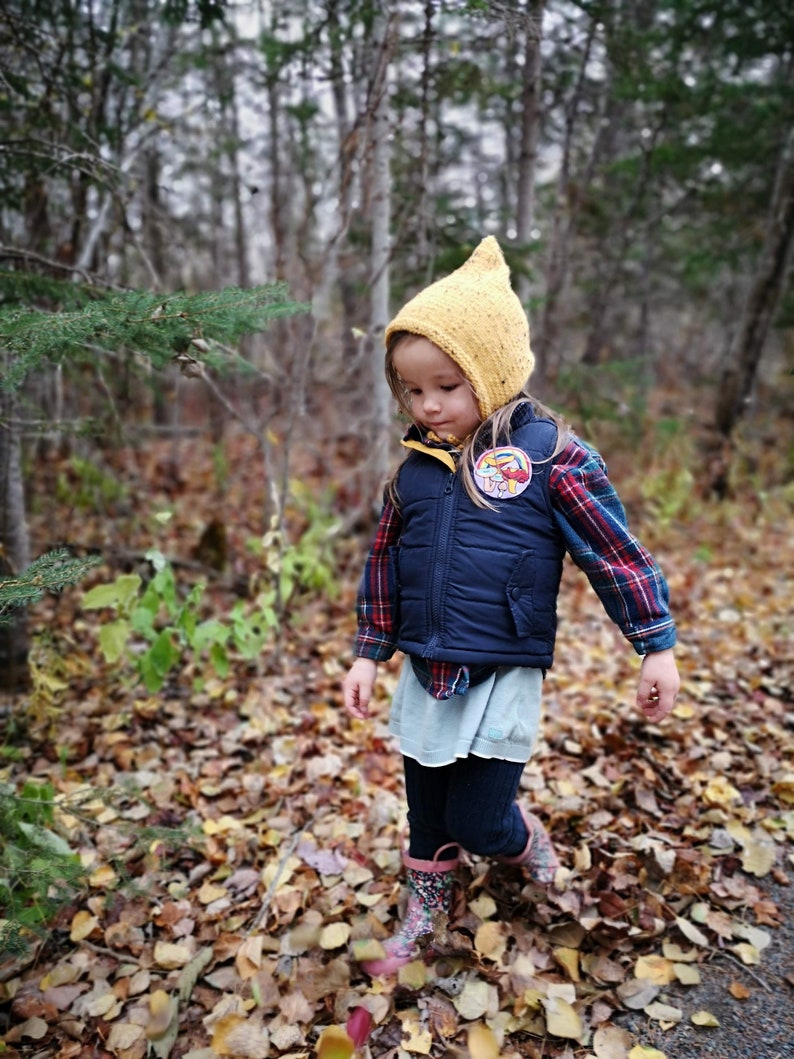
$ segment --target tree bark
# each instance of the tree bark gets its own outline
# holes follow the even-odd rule
[[[16,397],[12,391],[0,389],[0,576],[14,576],[30,564],[30,545],[25,506],[20,433],[15,425],[16,414]],[[0,689],[7,692],[19,692],[28,687],[30,678],[27,663],[29,644],[26,609],[21,608],[7,624],[0,624]]]
[[[521,108],[521,125],[516,202],[516,241],[521,248],[529,247],[534,220],[534,192],[541,105],[541,46],[545,0],[530,0],[527,7],[525,37]],[[530,279],[527,272],[522,271],[516,278],[516,291],[523,304],[527,304],[530,294]]]
[[[370,306],[370,329],[369,340],[372,353],[374,447],[373,452],[373,474],[378,482],[385,480],[389,467],[390,413],[390,393],[383,368],[382,337],[389,318],[391,234],[391,172],[389,70],[392,44],[392,26],[390,5],[386,3],[379,6],[374,26],[374,35],[377,45],[372,73],[370,98],[372,161],[371,230],[372,234],[371,253],[372,282]]]
[[[729,348],[717,395],[715,421],[717,431],[726,438],[730,437],[742,417],[751,393],[767,335],[783,289],[794,233],[794,130],[790,130],[780,153],[765,238],[755,274],[747,294],[737,329]]]

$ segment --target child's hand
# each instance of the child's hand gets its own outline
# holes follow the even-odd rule
[[[672,649],[647,654],[643,659],[636,702],[638,707],[650,722],[660,721],[672,711],[680,686],[680,678]]]
[[[377,673],[377,662],[370,659],[360,657],[355,660],[343,682],[344,705],[347,712],[353,717],[359,719],[366,719],[370,716],[369,705]]]

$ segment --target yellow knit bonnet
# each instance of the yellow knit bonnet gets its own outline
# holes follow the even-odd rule
[[[522,391],[534,367],[534,357],[530,349],[528,320],[520,301],[510,285],[510,272],[498,242],[493,236],[487,236],[478,246],[464,264],[447,276],[430,285],[405,304],[385,329],[386,344],[394,333],[404,331],[426,337],[454,361],[472,385],[483,421]]]

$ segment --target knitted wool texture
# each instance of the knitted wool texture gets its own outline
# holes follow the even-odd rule
[[[530,349],[528,320],[520,301],[510,285],[510,272],[497,240],[491,235],[483,240],[461,267],[427,287],[406,303],[385,329],[386,344],[394,333],[404,331],[426,337],[454,361],[472,386],[483,420],[516,396],[524,387],[534,367],[534,357]]]

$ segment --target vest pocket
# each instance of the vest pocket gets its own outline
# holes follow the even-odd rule
[[[548,629],[548,608],[544,605],[545,601],[536,598],[537,572],[537,562],[535,553],[530,551],[524,554],[515,566],[506,585],[506,596],[517,634],[524,637],[542,633]]]

